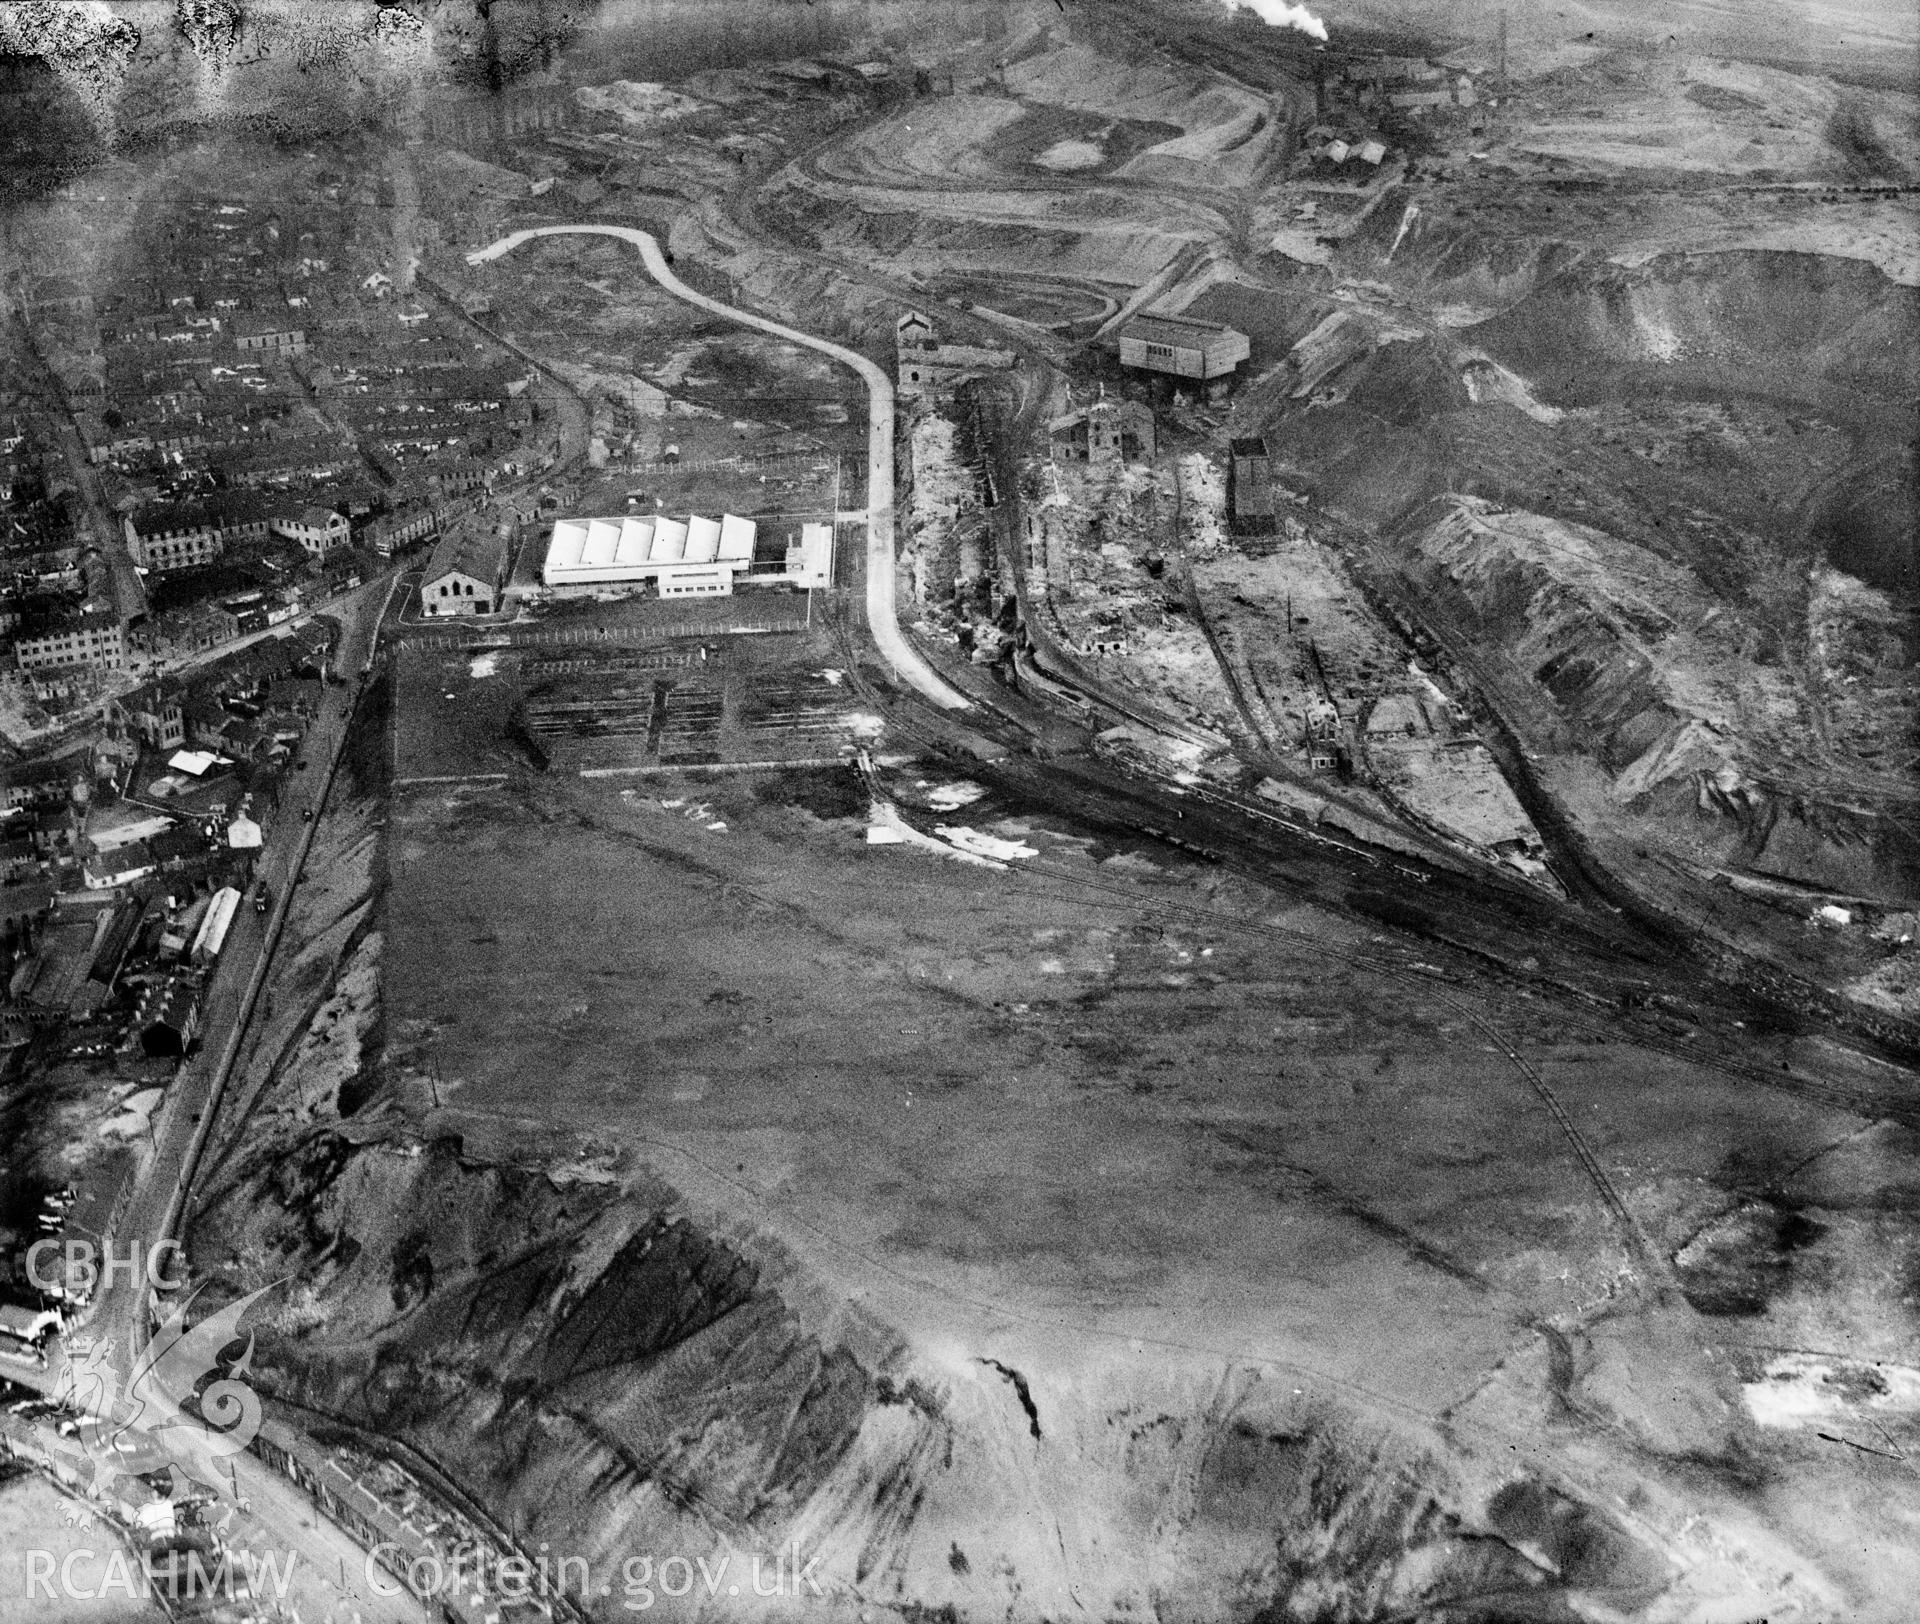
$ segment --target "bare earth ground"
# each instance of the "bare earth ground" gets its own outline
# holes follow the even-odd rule
[[[819,1556],[832,1600],[789,1616],[1002,1617],[1907,1620],[1920,1587],[1918,1141],[1864,1100],[1903,1100],[1911,1078],[1815,1040],[1782,1044],[1795,1073],[1854,1105],[1771,1091],[1601,1031],[1546,983],[1412,984],[1356,960],[1412,940],[994,792],[953,817],[1044,854],[1005,873],[866,842],[868,786],[847,768],[703,773],[689,756],[746,759],[762,686],[820,725],[808,756],[871,739],[824,638],[708,672],[528,670],[541,656],[436,650],[401,661],[393,750],[324,833],[330,857],[249,1081],[254,1112],[201,1212],[194,1250],[238,1289],[294,1270],[303,1288],[261,1351],[264,1386],[435,1454],[524,1537],[603,1555],[803,1548]],[[1125,677],[1230,728],[1226,667],[1306,683],[1270,612],[1299,586],[1349,700],[1424,694],[1384,629],[1393,608],[1451,655],[1450,690],[1503,715],[1606,867],[1802,967],[1852,975],[1909,963],[1871,929],[1912,902],[1910,560],[1897,519],[1904,432],[1879,405],[1911,394],[1912,203],[1846,187],[1913,175],[1906,15],[1681,4],[1659,15],[1606,3],[1520,17],[1507,122],[1418,144],[1422,174],[1352,184],[1263,180],[1245,83],[1304,94],[1211,3],[1132,20],[1041,5],[940,24],[961,88],[772,144],[749,209],[707,138],[665,141],[698,203],[666,228],[680,263],[779,315],[884,351],[899,294],[861,280],[878,267],[1058,321],[1048,354],[1163,275],[1191,313],[1244,324],[1255,351],[1231,410],[1163,412],[1161,477],[1229,432],[1265,432],[1310,529],[1292,563],[1199,559],[1193,597],[1222,621],[1222,662],[1123,555],[1087,546],[1076,614],[1125,603],[1143,622]],[[628,424],[640,463],[680,431],[691,458],[779,443],[734,413],[835,444],[837,397],[793,358],[729,345],[625,281],[625,262],[552,248],[494,291],[520,342],[567,362],[611,417],[627,369],[701,410]],[[1380,47],[1486,56],[1499,7],[1454,8],[1456,39],[1398,0],[1334,19]],[[694,84],[766,140],[787,101],[708,74]],[[883,768],[879,784],[924,827],[946,765]],[[623,715],[627,731],[538,730],[576,702]],[[1807,911],[1830,893],[1860,902],[1845,939],[1819,936]],[[818,506],[825,455],[767,505]],[[1746,912],[1724,884],[1764,873],[1782,890]],[[625,502],[626,476],[610,468],[569,499]]]
[[[851,773],[829,770],[590,781],[516,771],[505,784],[402,790],[388,812],[378,983],[350,974],[265,1097],[267,1114],[205,1219],[196,1255],[300,1273],[307,1289],[270,1361],[288,1390],[449,1452],[544,1539],[592,1550],[805,1542],[843,1600],[1014,1611],[1228,1616],[1282,1595],[1346,1606],[1484,1587],[1668,1615],[1745,1617],[1793,1603],[1817,1618],[1899,1618],[1913,1437],[1913,1136],[1566,1029],[1549,1009],[1430,1003],[1402,984],[1234,928],[1263,918],[1310,930],[1331,950],[1366,948],[1365,928],[991,797],[956,815],[1023,838],[1124,896],[864,844],[865,797]],[[679,1221],[706,1260],[584,1331],[574,1311],[485,1330],[533,1256],[557,1256],[583,1311]],[[1592,1146],[1657,1255],[1640,1264],[1536,1094],[1462,1008],[1510,1032]],[[568,1475],[651,1463],[612,1501],[555,1492]],[[771,1418],[756,1395],[795,1359],[819,1373]],[[643,1358],[628,1344],[659,1313],[693,1317]],[[911,807],[943,776],[906,766],[887,783]],[[326,915],[352,920],[353,868],[333,864],[344,888]],[[1784,1366],[1785,1350],[1840,1346],[1846,1358]],[[505,1373],[542,1346],[525,1385]]]

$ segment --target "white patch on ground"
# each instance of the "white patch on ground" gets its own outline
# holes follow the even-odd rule
[[[1037,166],[1058,172],[1076,171],[1097,167],[1105,160],[1104,150],[1094,142],[1068,138],[1055,143],[1032,160]]]
[[[937,825],[934,832],[948,842],[963,851],[1005,862],[1040,855],[1038,849],[1022,842],[988,835],[967,826]]]
[[[1908,1422],[1920,1413],[1920,1370],[1902,1365],[1825,1354],[1781,1353],[1769,1360],[1760,1379],[1742,1385],[1742,1395],[1749,1413],[1762,1426],[1797,1429],[1853,1421],[1870,1426],[1875,1418]],[[1857,1442],[1884,1449],[1884,1440],[1871,1431]]]
[[[1437,325],[1451,329],[1472,327],[1490,319],[1499,312],[1497,307],[1462,304],[1441,304],[1430,307],[1428,314]]]
[[[1226,549],[1226,472],[1202,453],[1194,452],[1181,457],[1177,466],[1181,507],[1182,539],[1189,557],[1197,561]]]
[[[621,80],[601,86],[582,86],[575,91],[575,100],[588,111],[613,114],[629,125],[643,125],[680,119],[703,110],[707,104],[669,89],[658,83]]]
[[[987,856],[964,850],[928,835],[909,824],[892,802],[877,799],[872,803],[866,842],[871,845],[906,845],[948,859],[1005,871],[1006,864]]]
[[[928,790],[927,799],[929,806],[938,811],[952,811],[980,800],[986,793],[984,786],[968,781],[958,781],[953,783],[935,786]]]
[[[1332,248],[1320,241],[1317,232],[1295,227],[1282,227],[1274,233],[1269,243],[1270,249],[1300,264],[1327,265],[1332,263]]]
[[[1421,215],[1418,204],[1409,203],[1406,207],[1392,243],[1383,263],[1390,262],[1412,224]]]
[[[1183,766],[1199,761],[1205,754],[1203,747],[1193,742],[1156,733],[1129,723],[1122,723],[1099,734],[1099,742],[1110,747],[1127,747],[1146,754],[1160,761]]]
[[[156,1087],[140,1090],[123,1100],[117,1113],[100,1123],[98,1132],[103,1138],[128,1140],[149,1134],[152,1115],[164,1097],[164,1090]]]
[[[1545,424],[1558,423],[1564,415],[1560,409],[1541,403],[1534,398],[1525,380],[1505,367],[1487,358],[1477,357],[1463,368],[1462,379],[1470,398],[1477,404],[1505,404],[1520,410],[1535,421]]]

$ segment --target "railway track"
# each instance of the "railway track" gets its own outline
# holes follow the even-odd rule
[[[1505,1058],[1549,1113],[1619,1231],[1624,1245],[1641,1269],[1660,1286],[1671,1284],[1671,1269],[1633,1215],[1620,1192],[1561,1101],[1539,1071],[1499,1029],[1479,1011],[1441,986],[1432,974],[1389,957],[1341,947],[1309,933],[1272,923],[1144,897],[1135,888],[1029,860],[1011,871],[1025,880],[1044,879],[1081,890],[1091,890],[1119,898],[1130,908],[1287,945],[1308,952],[1317,960],[1331,960],[1418,988],[1424,998],[1439,1004],[1467,1022]]]
[[[1310,951],[1317,959],[1331,959],[1411,985],[1473,1026],[1516,1070],[1552,1118],[1610,1216],[1630,1257],[1660,1291],[1673,1288],[1671,1268],[1634,1217],[1621,1193],[1540,1071],[1484,1015],[1437,984],[1431,974],[1387,957],[1341,948],[1303,931],[1235,915],[1144,897],[1137,889],[1040,862],[1026,862],[1008,870],[1030,889],[1035,879],[1050,880],[1069,887],[1103,893],[1122,900],[1129,909],[1174,916]],[[850,634],[841,618],[835,623],[848,657],[848,668],[857,672]],[[1204,847],[1157,830],[1158,837],[1202,856],[1212,856]]]
[[[1552,1091],[1505,1036],[1482,1015],[1445,990],[1432,972],[1388,957],[1335,947],[1314,935],[1242,916],[1150,897],[1121,884],[1028,861],[1013,872],[1040,875],[1089,890],[1102,891],[1124,899],[1136,909],[1193,924],[1240,932],[1312,950],[1314,954],[1420,986],[1424,993],[1469,1020],[1523,1072],[1536,1090]],[[1557,998],[1556,1019],[1600,1042],[1625,1044],[1873,1120],[1887,1119],[1920,1128],[1920,1092],[1910,1103],[1869,1090],[1825,1082],[1740,1059],[1634,1027],[1625,1030],[1617,1019],[1609,1024],[1571,1012]],[[1176,839],[1169,843],[1192,852],[1194,843]]]
[[[1396,981],[1456,1015],[1480,1034],[1520,1077],[1555,1124],[1617,1230],[1632,1260],[1657,1291],[1672,1288],[1672,1269],[1640,1225],[1610,1175],[1541,1071],[1491,1018],[1445,986],[1435,970],[1406,958],[1340,947],[1310,933],[1266,921],[1146,895],[1133,886],[1031,860],[1009,870],[1024,887],[1040,892],[1048,881],[1083,901],[1089,891],[1145,915],[1251,936]],[[1553,983],[1540,989],[1553,999],[1555,1019],[1599,1042],[1622,1043],[1868,1120],[1890,1119],[1920,1128],[1920,1094],[1910,1103],[1878,1092],[1825,1082],[1649,1032],[1642,1025],[1624,1028],[1617,1016],[1605,1023],[1569,1008],[1582,999],[1598,1004],[1599,997]],[[1330,848],[1330,853],[1425,887],[1433,876],[1385,853],[1365,851],[1270,814],[1258,814],[1290,836]],[[1190,855],[1221,862],[1227,858],[1204,843],[1124,817],[1119,820]],[[1184,785],[1181,793],[1241,814],[1258,811]],[[940,750],[946,744],[904,717],[894,719],[920,743]],[[848,627],[835,621],[851,671],[857,672]],[[979,776],[994,777],[989,767],[971,767]]]

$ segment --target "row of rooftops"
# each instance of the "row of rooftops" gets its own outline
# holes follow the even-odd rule
[[[110,602],[103,599],[87,599],[75,604],[71,598],[44,594],[37,594],[14,600],[10,606],[18,617],[14,630],[15,640],[26,641],[63,633],[105,629],[118,624],[118,618]]]
[[[261,492],[250,490],[217,491],[199,498],[144,507],[134,511],[127,519],[135,533],[142,537],[172,536],[202,532],[227,533],[265,525],[285,510],[285,503]]]

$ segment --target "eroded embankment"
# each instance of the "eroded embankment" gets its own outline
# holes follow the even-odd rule
[[[450,1131],[430,1031],[389,1031],[380,998],[386,851],[380,802],[361,788],[326,815],[266,1018],[190,1236],[193,1256],[216,1274],[215,1297],[291,1276],[286,1303],[260,1338],[253,1379],[313,1425],[329,1415],[432,1461],[530,1550],[542,1543],[615,1573],[634,1552],[771,1556],[799,1545],[830,1593],[808,1616],[851,1616],[878,1603],[904,1617],[1045,1618],[1077,1605],[1098,1616],[1342,1618],[1495,1606],[1528,1618],[1572,1617],[1577,1607],[1643,1608],[1672,1580],[1662,1540],[1602,1509],[1606,1499],[1516,1463],[1505,1443],[1452,1439],[1425,1419],[1306,1395],[1285,1371],[1183,1353],[1177,1340],[1064,1370],[913,1343],[854,1300],[828,1302],[774,1233],[702,1219],[643,1154],[495,1119],[483,1143]],[[626,1617],[619,1586],[590,1606],[604,1618]]]
[[[388,1099],[341,1121],[317,1120],[262,1145],[199,1232],[301,1282],[297,1302],[262,1343],[258,1379],[288,1400],[404,1442],[449,1472],[503,1524],[611,1572],[634,1551],[779,1552],[798,1542],[841,1601],[956,1610],[952,1617],[1045,1617],[1069,1594],[1098,1616],[1155,1606],[1181,1617],[1367,1618],[1394,1609],[1500,1606],[1500,1616],[1574,1617],[1575,1597],[1631,1612],[1668,1585],[1668,1563],[1619,1521],[1502,1461],[1461,1468],[1360,1417],[1297,1399],[1287,1383],[1244,1370],[1120,1377],[1096,1391],[1031,1390],[1022,1371],[972,1366],[944,1373],[873,1325],[833,1347],[808,1331],[744,1253],[676,1214],[674,1192],[641,1175],[610,1185],[571,1182],[565,1170],[480,1164],[451,1139],[420,1142]],[[1090,1560],[1111,1546],[1102,1584]],[[618,1594],[594,1611],[621,1617]]]
[[[1588,264],[1545,281],[1513,307],[1465,334],[1532,382],[1538,395],[1559,404],[1722,392],[1804,403],[1854,434],[1853,454],[1826,491],[1785,520],[1792,543],[1821,549],[1837,566],[1912,603],[1920,601],[1914,556],[1920,513],[1912,476],[1910,403],[1920,385],[1920,350],[1913,343],[1920,293],[1860,260],[1806,253],[1733,251],[1661,255],[1634,265]],[[1754,453],[1791,461],[1797,453],[1791,437]]]
[[[1538,700],[1526,731],[1536,742],[1587,755],[1605,776],[1607,799],[1581,809],[1586,820],[1621,814],[1672,834],[1692,857],[1787,877],[1815,887],[1898,902],[1920,890],[1920,847],[1900,802],[1848,791],[1911,718],[1911,695],[1885,694],[1889,737],[1862,726],[1850,752],[1829,724],[1824,756],[1811,742],[1833,715],[1803,664],[1778,647],[1765,628],[1718,604],[1685,572],[1591,530],[1462,498],[1407,535],[1403,568],[1426,604],[1428,620],[1460,643],[1494,653],[1505,692]],[[1861,606],[1845,638],[1875,606],[1857,587],[1842,597]]]
[[[798,1543],[835,1599],[807,1614],[1221,1618],[1695,1616],[1713,1596],[1818,1615],[1844,1547],[1760,1507],[1730,1366],[1684,1306],[1620,1288],[1620,1249],[1549,1123],[1515,1113],[1476,1045],[1311,962],[1282,970],[1273,951],[1047,903],[860,840],[863,796],[790,805],[727,776],[620,792],[531,773],[502,787],[422,789],[390,803],[390,839],[375,798],[328,815],[285,972],[304,978],[263,1045],[259,1091],[198,1213],[192,1256],[231,1293],[292,1277],[253,1369],[292,1414],[417,1450],[521,1540],[613,1568],[641,1552],[767,1558]],[[1593,1133],[1711,1093],[1710,1078],[1548,1040],[1540,1057]],[[1728,1204],[1676,1153],[1676,1172],[1627,1189],[1662,1244],[1688,1244],[1689,1291],[1742,1244],[1709,1229]],[[1830,1237],[1768,1275],[1769,1305],[1828,1275]],[[1600,1152],[1635,1168],[1702,1131],[1692,1118]],[[1027,1003],[1045,975],[1063,990],[1048,1015]]]
[[[1556,257],[1543,242],[1490,243],[1414,215],[1389,260],[1382,242],[1353,250],[1405,295],[1501,305],[1478,324],[1410,338],[1365,308],[1348,312],[1352,354],[1322,379],[1282,369],[1268,397],[1281,416],[1266,426],[1295,483],[1356,527],[1351,537],[1389,598],[1472,671],[1522,743],[1590,761],[1588,787],[1560,785],[1577,825],[1620,823],[1689,863],[1901,906],[1920,888],[1911,762],[1920,685],[1912,614],[1916,512],[1904,409],[1920,379],[1911,333],[1917,294],[1863,261],[1781,251],[1666,254],[1632,265]]]

